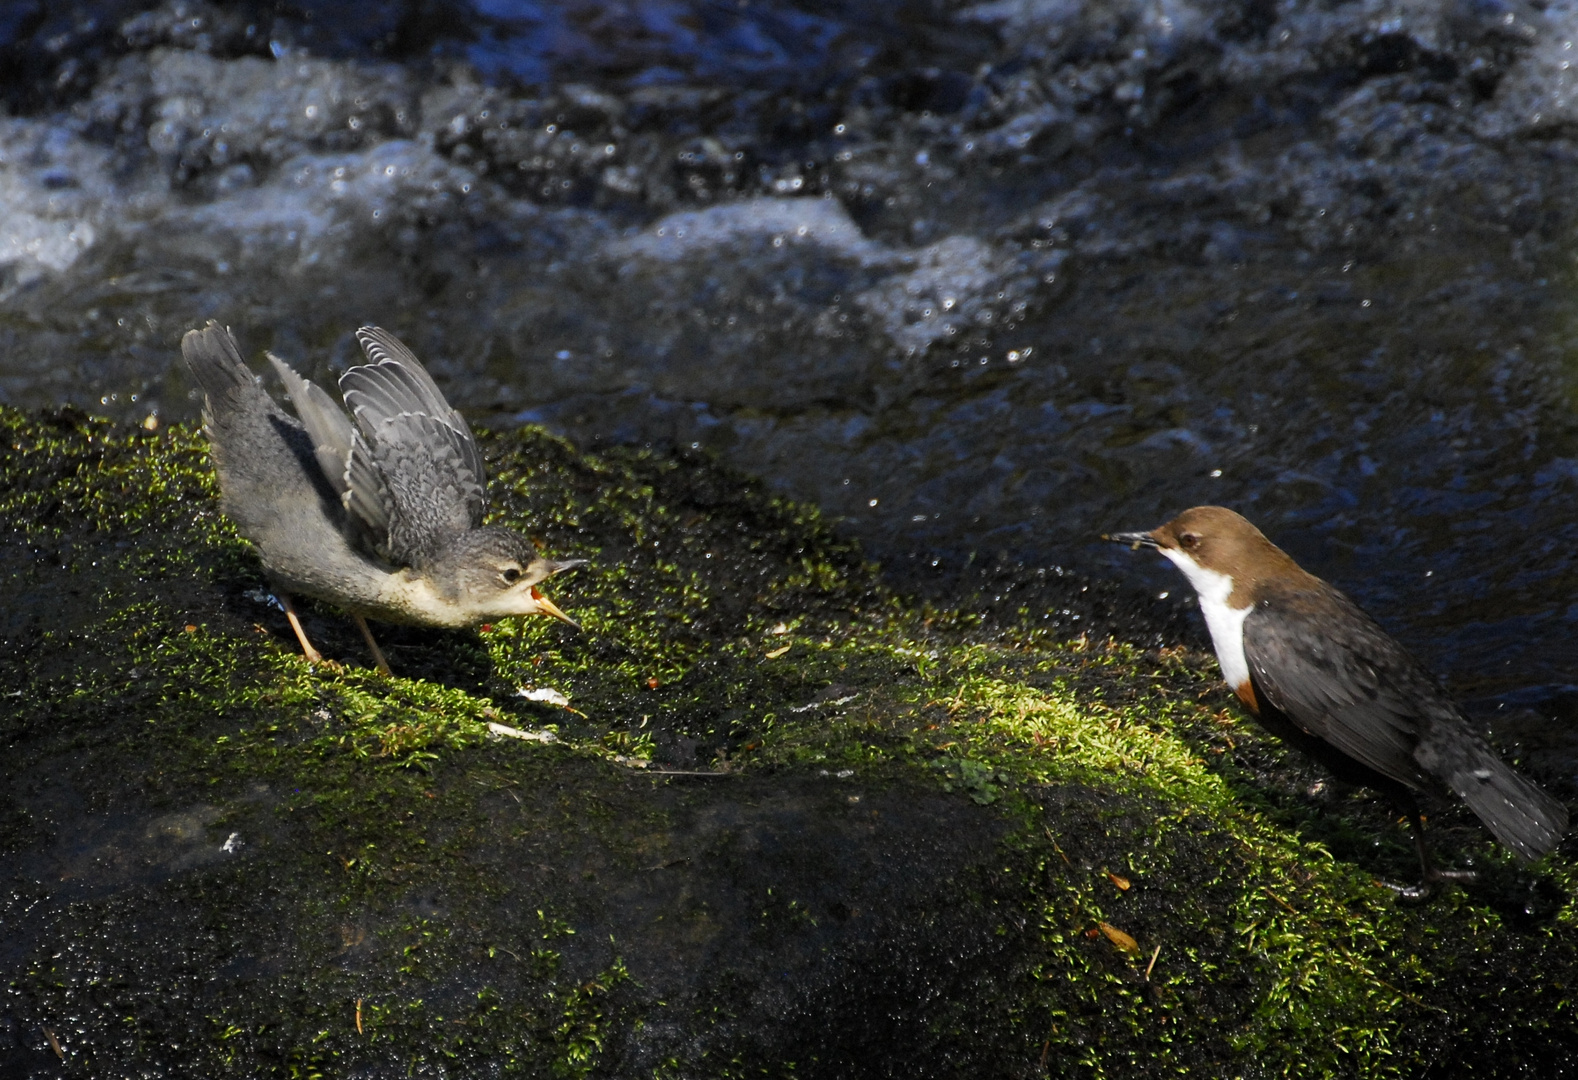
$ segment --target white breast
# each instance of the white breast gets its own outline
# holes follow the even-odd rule
[[[1249,669],[1243,645],[1243,623],[1253,606],[1234,608],[1229,606],[1228,599],[1233,590],[1233,580],[1230,576],[1200,566],[1187,554],[1179,550],[1163,548],[1160,552],[1184,572],[1197,593],[1224,679],[1235,690],[1249,678]]]

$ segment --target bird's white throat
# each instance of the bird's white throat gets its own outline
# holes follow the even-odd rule
[[[1160,548],[1161,553],[1182,570],[1197,593],[1224,679],[1236,691],[1249,677],[1249,669],[1243,645],[1243,623],[1253,606],[1237,608],[1229,606],[1229,598],[1233,591],[1234,581],[1231,576],[1201,566],[1188,554],[1178,549]]]

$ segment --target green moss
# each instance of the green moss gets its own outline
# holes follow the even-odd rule
[[[122,866],[18,889],[0,913],[18,943],[6,1015],[22,1031],[53,1031],[85,1074],[329,1076],[359,1070],[567,1075],[985,1075],[1410,1076],[1454,1067],[1492,1076],[1574,1052],[1572,863],[1554,855],[1536,876],[1518,871],[1458,814],[1443,823],[1456,857],[1474,857],[1490,883],[1421,908],[1400,907],[1375,878],[1410,873],[1406,835],[1374,799],[1308,799],[1306,767],[1235,719],[1204,658],[1021,630],[983,639],[967,614],[923,609],[885,590],[875,569],[816,515],[700,458],[584,454],[538,431],[484,436],[499,517],[588,566],[554,581],[554,598],[586,626],[582,635],[545,620],[499,624],[471,634],[381,628],[397,677],[367,669],[355,631],[329,609],[309,612],[309,629],[336,666],[302,661],[249,550],[219,513],[201,436],[188,430],[126,431],[74,413],[39,419],[1,410],[0,518],[14,524],[0,557],[9,597],[0,661],[4,788],[0,848],[12,869],[74,864],[72,852],[131,852]],[[568,708],[524,696],[545,689],[566,696]],[[552,740],[498,738],[494,724]]]

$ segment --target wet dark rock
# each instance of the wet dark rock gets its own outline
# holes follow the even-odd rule
[[[1062,1074],[1090,1061],[1137,1076],[1230,1071],[1246,1061],[1370,1076],[1377,1062],[1422,1077],[1452,1062],[1483,1075],[1515,1075],[1530,1060],[1557,1076],[1578,1057],[1560,1005],[1575,946],[1566,928],[1572,878],[1564,854],[1520,870],[1457,808],[1431,814],[1442,858],[1482,870],[1481,882],[1427,907],[1398,907],[1375,881],[1412,864],[1406,831],[1369,795],[1342,789],[1229,715],[1205,657],[1173,648],[1135,649],[1089,632],[1146,615],[1109,590],[1003,565],[972,571],[940,591],[996,590],[1001,602],[962,612],[894,594],[849,540],[701,454],[586,456],[538,430],[482,434],[500,511],[558,553],[593,557],[554,593],[588,628],[579,636],[539,622],[468,633],[387,630],[393,680],[364,669],[358,634],[333,610],[308,608],[311,634],[341,669],[302,663],[253,556],[219,517],[201,439],[182,427],[122,428],[69,411],[33,419],[5,411],[0,508],[16,525],[0,544],[6,618],[1,635],[0,740],[1,1065],[10,1076],[147,1071],[170,1077],[315,1069],[373,1076],[512,1068],[533,1075],[757,1072],[842,1077]],[[1067,620],[1043,626],[1033,607],[1061,587]]]

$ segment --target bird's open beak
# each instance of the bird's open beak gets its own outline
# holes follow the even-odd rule
[[[1120,532],[1122,533],[1102,534],[1102,539],[1114,542],[1129,544],[1134,551],[1142,547],[1160,549],[1160,544],[1150,532]]]
[[[579,630],[581,626],[533,587],[531,596],[542,612],[558,619]]]

